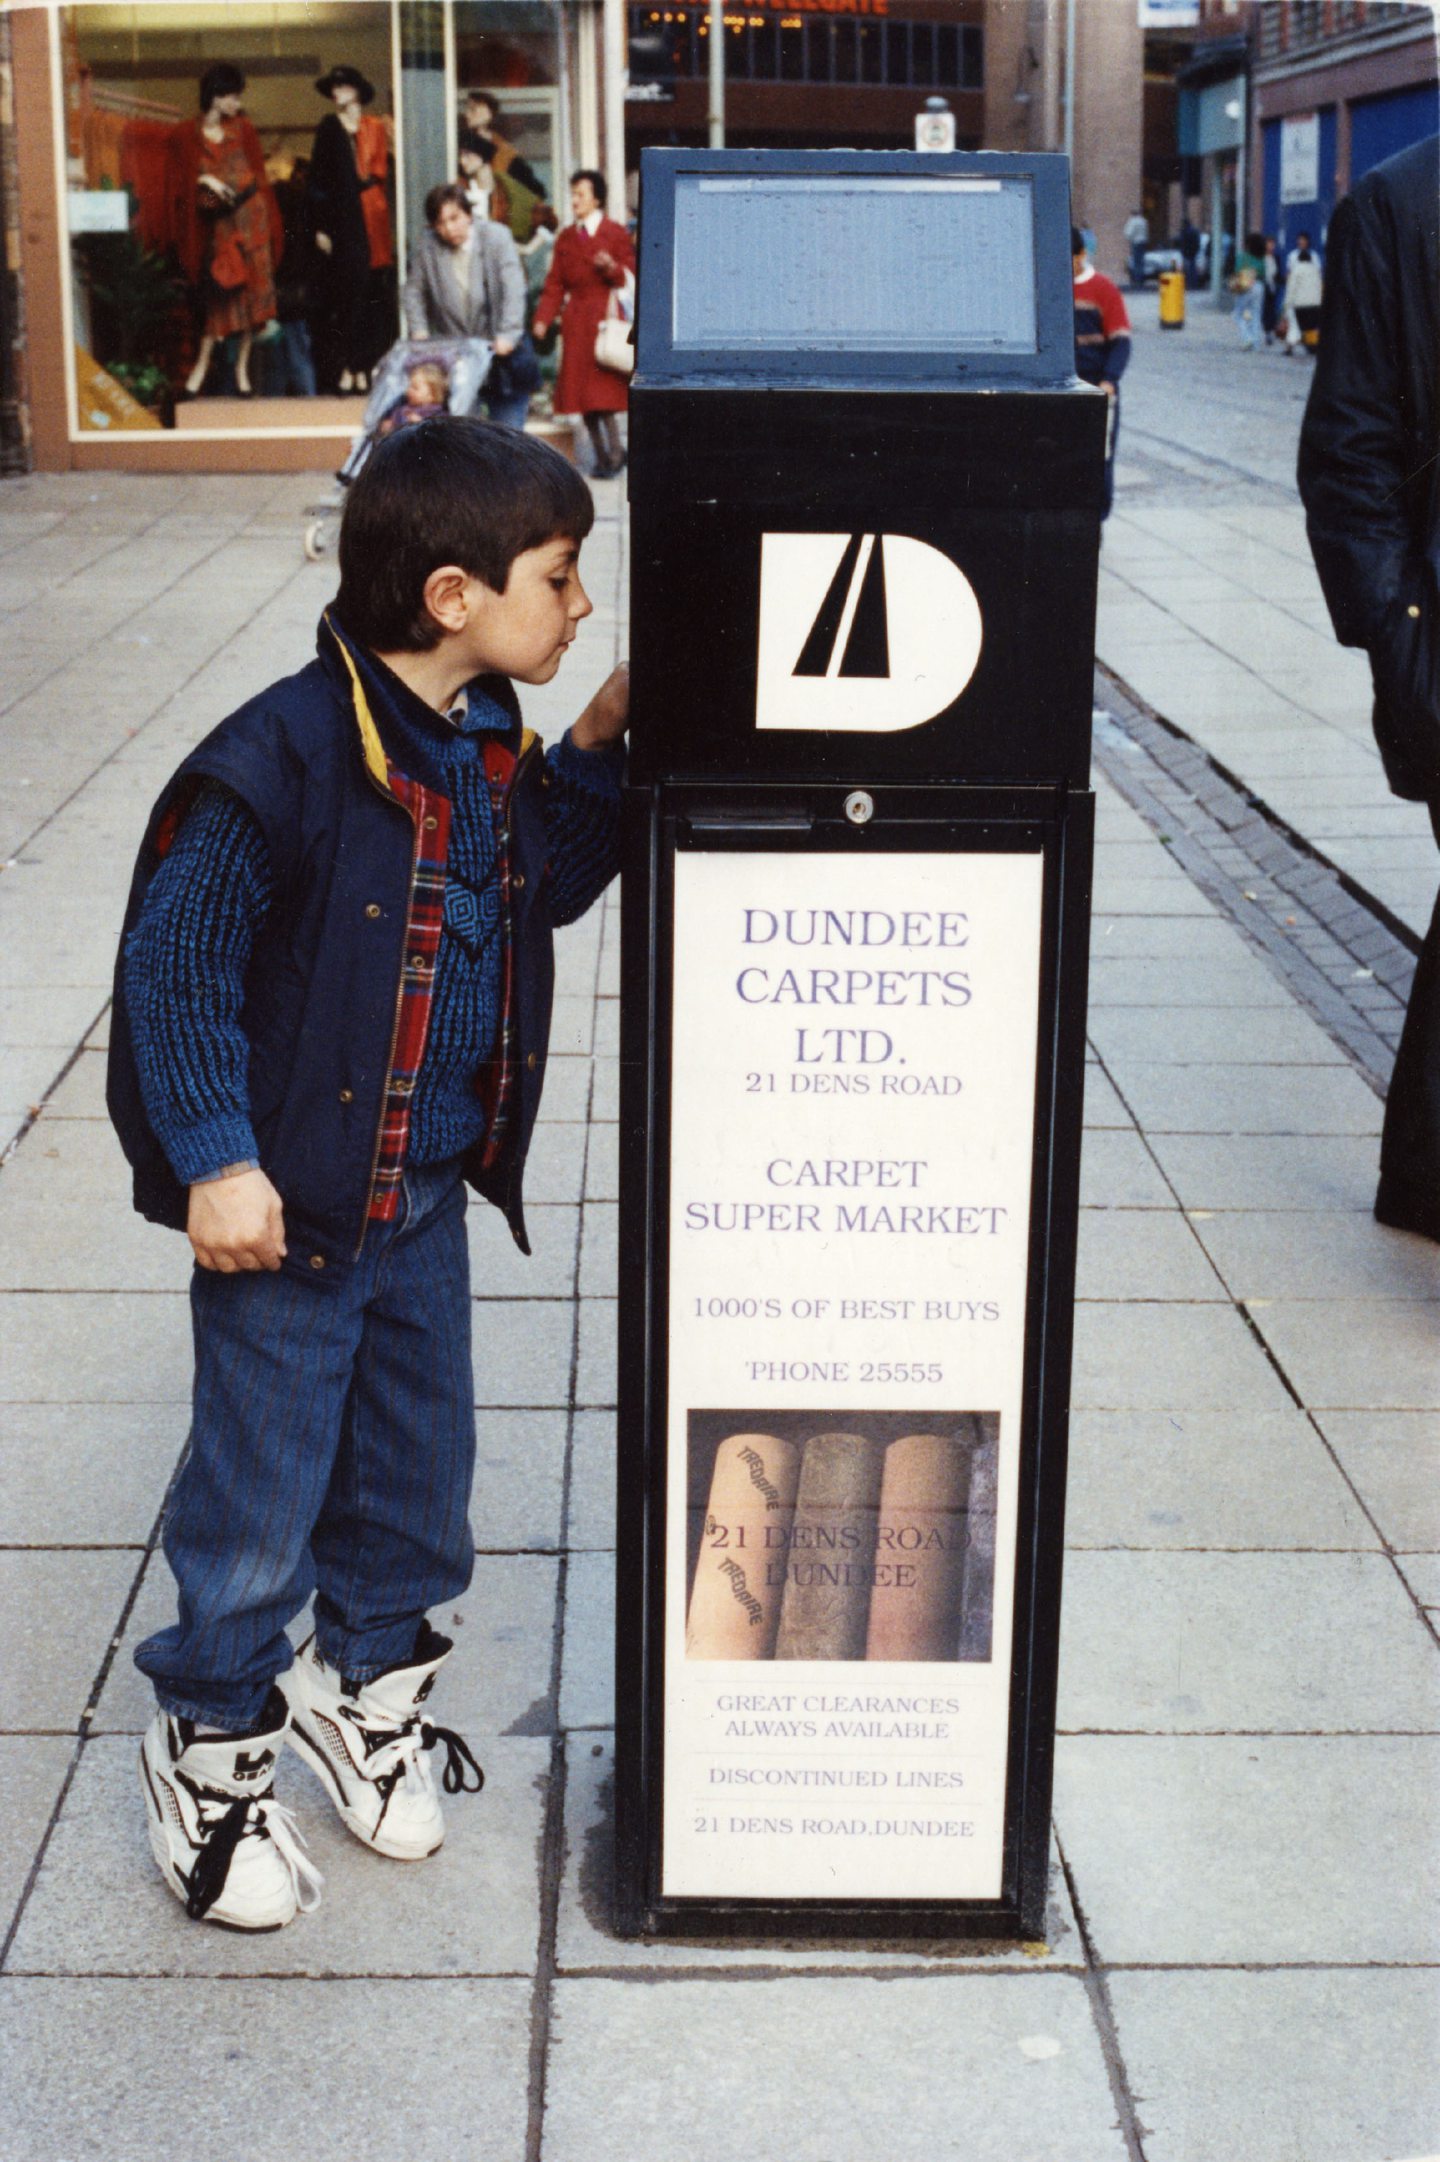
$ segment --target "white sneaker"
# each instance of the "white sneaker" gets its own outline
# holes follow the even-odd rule
[[[152,1852],[166,1883],[191,1918],[242,1931],[275,1931],[319,1904],[320,1875],[307,1858],[291,1813],[273,1798],[273,1773],[285,1735],[286,1709],[279,1690],[272,1690],[260,1728],[244,1735],[196,1736],[194,1722],[159,1711],[141,1740],[141,1772]]]
[[[480,1791],[484,1776],[464,1741],[450,1730],[433,1726],[419,1714],[452,1643],[423,1623],[410,1661],[362,1684],[350,1682],[322,1659],[312,1636],[281,1683],[291,1706],[290,1744],[326,1785],[348,1830],[375,1852],[399,1860],[422,1860],[435,1852],[444,1840],[444,1822],[429,1755],[442,1740],[445,1745],[444,1792]]]

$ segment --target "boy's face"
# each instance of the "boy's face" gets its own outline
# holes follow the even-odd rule
[[[553,679],[580,623],[594,608],[578,577],[579,544],[566,536],[559,536],[515,558],[503,595],[476,580],[468,630],[477,659],[473,673],[497,672],[529,684],[543,684]]]

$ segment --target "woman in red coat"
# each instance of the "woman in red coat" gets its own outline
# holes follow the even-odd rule
[[[627,409],[628,378],[597,364],[594,355],[596,335],[613,295],[636,266],[632,241],[624,227],[605,216],[606,182],[601,172],[586,169],[571,176],[572,223],[558,237],[533,323],[535,337],[543,337],[558,316],[564,345],[554,399],[558,411],[583,413],[594,446],[597,476],[606,477],[618,472],[625,462],[616,416]]]
[[[241,110],[246,79],[238,68],[222,61],[209,67],[200,82],[200,116],[173,129],[167,152],[167,221],[171,243],[196,300],[201,340],[184,394],[197,396],[206,378],[217,341],[236,335],[235,384],[241,396],[252,395],[248,371],[253,333],[277,314],[274,273],[283,245],[283,229],[276,200],[267,177],[259,135]]]

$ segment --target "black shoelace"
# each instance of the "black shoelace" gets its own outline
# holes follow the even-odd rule
[[[481,1791],[485,1783],[484,1773],[464,1739],[452,1730],[421,1720],[422,1747],[430,1751],[443,1742],[447,1751],[442,1777],[442,1788],[448,1794]],[[467,1769],[474,1774],[473,1783],[467,1778]]]

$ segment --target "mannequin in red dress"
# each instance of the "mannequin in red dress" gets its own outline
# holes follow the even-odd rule
[[[628,408],[628,379],[594,360],[595,336],[612,297],[635,267],[634,248],[626,228],[605,216],[606,183],[599,171],[581,170],[571,177],[571,205],[574,223],[560,231],[533,321],[534,335],[542,338],[558,315],[564,344],[554,400],[557,411],[583,413],[595,451],[597,476],[609,477],[625,465],[616,416]]]
[[[217,341],[239,335],[234,364],[239,395],[250,397],[249,361],[254,332],[277,314],[274,273],[283,245],[283,230],[276,200],[267,177],[259,136],[242,111],[245,77],[229,63],[215,63],[200,80],[200,116],[173,129],[167,152],[167,220],[172,246],[198,301],[201,339],[183,394],[196,397],[205,382]],[[222,279],[215,274],[223,261],[228,274]]]

